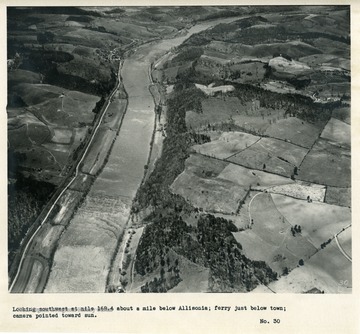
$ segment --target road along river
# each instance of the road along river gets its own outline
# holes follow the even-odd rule
[[[149,90],[152,81],[149,75],[149,68],[154,61],[174,47],[179,45],[192,34],[202,31],[221,22],[230,22],[237,18],[232,18],[206,22],[192,27],[186,35],[158,42],[154,42],[138,47],[132,55],[124,61],[121,74],[128,97],[128,103],[127,110],[122,122],[120,131],[115,141],[107,163],[92,185],[84,201],[76,211],[68,226],[61,235],[57,248],[55,252],[49,277],[44,292],[104,292],[108,273],[119,240],[123,236],[130,212],[131,204],[144,176],[144,167],[148,160],[155,119],[154,114],[155,104]],[[38,275],[39,270],[34,270],[34,275]],[[44,239],[52,237],[47,235]]]

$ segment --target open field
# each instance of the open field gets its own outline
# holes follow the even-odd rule
[[[285,268],[290,270],[297,266],[298,262],[301,258],[306,258],[315,253],[316,249],[308,239],[301,235],[293,236],[291,232],[291,223],[278,211],[276,206],[272,199],[272,195],[264,193],[259,193],[252,196],[253,200],[249,204],[249,209],[253,222],[250,229],[240,232],[233,233],[237,241],[243,246],[246,256],[253,260],[263,260],[274,270],[279,274],[283,274]]]
[[[339,234],[338,234],[337,238],[340,245],[346,254],[350,257],[352,257],[352,230],[351,226]]]
[[[262,108],[258,100],[242,104],[237,97],[231,97],[225,96],[222,98],[210,97],[201,101],[202,107],[202,113],[198,113],[193,111],[188,111],[186,114],[186,124],[188,128],[197,129],[209,129],[215,125],[228,124],[233,124],[239,126],[257,134],[263,134],[270,125],[280,120],[285,118],[284,114],[286,110],[280,109]]]
[[[70,144],[70,143],[72,139],[73,131],[66,128],[62,129],[63,128],[53,128],[54,134],[51,139],[52,141],[52,142],[60,144]]]
[[[333,117],[350,125],[351,123],[351,111],[349,107],[345,107],[343,108],[335,109],[332,114],[332,118]]]
[[[252,145],[261,138],[247,133],[241,132],[222,132],[219,138],[210,142],[200,145],[195,145],[192,147],[195,151],[204,155],[211,156],[215,157],[219,159],[225,159],[246,148]]]
[[[236,212],[239,203],[245,196],[248,190],[229,181],[212,178],[214,179],[201,178],[197,176],[190,171],[185,169],[185,171],[177,177],[171,187],[171,191],[174,193],[182,196],[194,206],[205,211],[227,213],[232,213]]]
[[[351,219],[351,212],[349,208],[317,202],[308,203],[307,201],[276,194],[271,194],[272,197],[277,209],[289,222],[292,226],[301,225],[301,235],[309,239],[318,249],[322,243],[325,242],[344,227],[348,225]]]
[[[130,203],[119,199],[96,197],[87,196],[85,201],[80,207],[60,240],[59,245],[55,253],[54,262],[45,292],[104,292],[107,274],[109,270],[110,262],[118,240],[122,233],[129,213]]]
[[[217,178],[230,181],[235,183],[245,188],[255,188],[262,187],[267,188],[275,186],[289,185],[294,184],[294,181],[288,178],[281,176],[261,171],[255,170],[234,164],[230,163],[218,174]]]
[[[299,166],[307,153],[307,149],[280,140],[269,138],[261,138],[258,142],[239,153],[227,159],[231,162],[243,165],[250,168],[261,169],[271,172],[289,177],[293,173],[294,167]]]
[[[305,121],[303,121],[295,117],[287,117],[289,118],[279,120],[275,123],[271,124],[266,130],[264,134],[271,137],[285,140],[297,145],[305,147],[310,148],[319,136],[321,129],[316,126]]]
[[[190,261],[183,257],[181,259],[179,268],[182,281],[173,288],[168,291],[171,293],[199,293],[208,292],[209,276],[209,269],[196,264]]]
[[[335,118],[331,118],[329,121],[321,134],[321,138],[326,139],[333,143],[342,146],[340,147],[350,148],[351,144],[351,138],[350,125]]]
[[[319,139],[310,151],[306,156],[299,169],[298,176],[297,178],[303,180],[330,186],[343,187],[349,187],[351,182],[350,175],[350,161],[351,163],[350,151],[347,150],[334,145],[323,139]]]
[[[29,106],[28,110],[32,112],[37,117],[49,125],[66,126],[75,125],[80,123],[91,123],[94,117],[92,111],[100,97],[75,91],[70,91],[63,88],[51,85],[41,84],[24,84],[26,83],[15,86],[14,90],[24,101]]]
[[[206,94],[211,96],[218,92],[226,93],[229,92],[234,91],[234,86],[230,85],[214,86],[214,84],[211,84],[207,86],[199,84],[195,84],[196,88],[200,89],[202,91]]]
[[[298,181],[294,181],[293,183],[276,186],[264,187],[254,187],[254,189],[258,189],[265,190],[270,193],[279,194],[288,196],[293,197],[298,199],[307,200],[308,196],[309,196],[311,200],[318,202],[324,202],[325,194],[327,190],[325,186]]]
[[[208,158],[200,155],[191,155],[187,160],[184,172],[177,177],[171,186],[173,192],[182,196],[196,207],[207,211],[223,213],[232,213],[236,212],[239,203],[246,195],[247,189],[240,186],[234,182],[223,179],[217,177],[228,163]]]
[[[328,187],[327,187],[325,202],[329,204],[335,204],[335,205],[351,207],[351,188]]]
[[[351,263],[343,255],[338,248],[335,242],[333,241],[324,249],[318,252],[309,259],[304,261],[304,265],[294,269],[287,275],[282,277],[277,281],[270,283],[269,287],[277,293],[303,293],[315,288],[316,288],[325,293],[339,293],[344,294],[352,292],[352,276]]]

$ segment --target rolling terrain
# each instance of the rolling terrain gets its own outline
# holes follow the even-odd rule
[[[326,293],[351,292],[352,274],[351,239],[351,218],[350,15],[348,6],[284,6],[280,12],[273,7],[114,7],[8,8],[8,71],[9,259],[11,292],[234,292],[303,293],[316,290]]]
[[[326,293],[337,293],[340,282],[339,271],[343,272],[341,289],[351,290],[351,255],[341,245],[341,235],[345,246],[352,243],[348,230],[351,225],[351,152],[349,111],[350,107],[350,56],[349,11],[344,7],[312,7],[310,16],[309,7],[292,7],[288,12],[274,14],[257,9],[256,13],[227,23],[218,24],[213,28],[192,36],[170,54],[156,69],[156,78],[160,78],[167,91],[166,102],[167,123],[162,155],[153,172],[139,190],[133,208],[135,219],[134,226],[146,225],[133,260],[132,286],[144,292],[164,291],[175,292],[194,291],[191,282],[195,280],[190,268],[196,265],[202,291],[219,291],[223,292],[244,291],[234,275],[241,275],[247,291],[304,293],[315,288]],[[214,245],[221,238],[219,250],[221,260],[214,262],[213,252],[205,241],[208,237]],[[218,219],[225,219],[233,224],[227,237],[221,234]],[[244,261],[255,270],[251,276],[256,279],[250,283],[244,263],[237,269],[238,261]],[[213,222],[207,236],[200,234],[203,219]],[[239,253],[227,243],[234,242],[241,246]],[[219,234],[212,237],[212,228],[218,228]],[[181,282],[176,284],[171,273]]]

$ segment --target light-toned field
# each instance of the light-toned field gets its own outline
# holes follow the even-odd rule
[[[335,118],[331,118],[328,122],[323,131],[321,134],[321,138],[326,139],[339,145],[347,147],[350,147],[351,143],[351,130],[350,125]]]
[[[350,187],[351,181],[351,173],[350,168],[351,162],[350,151],[331,144],[325,140],[319,139],[305,158],[299,169],[297,178],[315,183],[324,184],[324,185],[342,187]]]
[[[325,202],[329,204],[333,204],[335,205],[351,207],[351,188],[328,187],[327,187]]]
[[[303,235],[299,235],[293,236],[291,232],[291,224],[278,210],[270,194],[263,193],[259,193],[252,196],[252,200],[249,203],[249,209],[253,223],[251,228],[241,232],[234,233],[234,237],[242,246],[247,257],[253,260],[259,260],[266,261],[271,268],[280,274],[282,274],[285,268],[291,269],[295,267],[301,258],[306,258],[315,253],[316,249]]]
[[[302,230],[301,235],[309,239],[316,247],[320,247],[321,244],[331,238],[344,227],[348,225],[351,219],[351,212],[349,208],[317,202],[308,203],[307,201],[296,199],[290,197],[277,194],[273,194],[271,195],[276,206],[280,213],[288,220],[291,225],[300,225]]]
[[[279,140],[271,138],[261,138],[258,142],[239,153],[227,159],[231,162],[243,165],[251,168],[264,170],[289,177],[293,172],[295,166],[299,166],[301,162],[307,153],[307,149]],[[264,164],[266,165],[264,169]]]
[[[53,141],[51,142],[62,144],[70,144],[72,138],[73,132],[71,128],[71,130],[67,128],[53,128],[54,134],[51,139]]]
[[[319,136],[321,129],[312,124],[301,120],[295,117],[289,117],[285,119],[281,119],[275,123],[272,124],[266,129],[265,134],[271,137],[280,139],[287,140],[294,144],[310,148]]]
[[[213,159],[201,155],[193,154],[186,160],[184,172],[179,175],[172,184],[170,189],[175,193],[180,195],[191,202],[194,206],[211,212],[228,213],[232,213],[236,212],[239,202],[245,197],[247,190],[235,183],[224,179],[216,178],[228,163],[219,160]]]
[[[185,169],[185,171],[177,177],[171,186],[170,190],[174,193],[182,196],[194,206],[210,212],[232,213],[236,212],[239,203],[245,196],[248,190],[229,181],[214,178],[212,179],[202,178]]]
[[[60,87],[43,84],[24,84],[26,83],[15,86],[16,92],[25,102],[29,107],[28,110],[49,125],[73,127],[80,123],[90,124],[94,117],[92,111],[100,97],[75,91],[69,91]]]
[[[222,132],[219,138],[210,142],[200,145],[194,145],[192,148],[197,152],[209,156],[213,156],[220,159],[225,159],[234,154],[250,146],[261,138],[247,133],[241,132]]]
[[[299,61],[307,64],[312,67],[316,68],[321,65],[326,64],[341,68],[342,69],[349,71],[350,69],[350,63],[349,59],[347,59],[333,55],[334,54],[316,54],[312,55],[299,58]]]
[[[235,90],[234,86],[231,85],[213,86],[213,84],[211,84],[207,86],[199,84],[195,84],[195,86],[206,94],[209,95],[213,95],[218,92],[222,92],[225,93],[230,92]]]
[[[248,220],[249,219],[243,219],[243,217],[239,215],[224,214],[218,213],[217,213],[212,214],[216,217],[222,218],[226,219],[230,221],[236,226],[238,230],[246,229],[247,228],[249,223]]]
[[[322,250],[311,257],[310,260],[304,261],[304,265],[296,268],[290,272],[287,276],[283,276],[277,281],[270,283],[269,287],[277,293],[303,293],[315,288],[316,288],[325,293],[339,293],[344,294],[352,292],[352,276],[351,263],[343,255],[338,248],[334,241],[333,241]]]
[[[52,226],[48,226],[48,228],[44,229],[43,228],[39,234],[39,237],[41,237],[41,253],[45,258],[49,258],[52,254],[52,250],[54,249],[54,245],[60,237],[63,232],[65,227],[62,225],[56,225]]]
[[[294,184],[294,181],[289,178],[261,171],[249,169],[235,164],[229,163],[219,174],[216,178],[227,180],[235,183],[246,188],[253,187],[251,188],[262,187],[268,188],[268,187],[285,185],[290,184]]]
[[[352,257],[352,230],[351,225],[350,227],[346,229],[337,235],[337,238],[340,245],[345,253],[350,257]]]
[[[298,61],[292,60],[291,61],[286,59],[282,57],[275,57],[269,61],[269,66],[272,67],[273,71],[275,71],[275,75],[280,74],[289,74],[293,76],[307,74],[311,72],[311,68],[304,63]]]
[[[59,201],[56,207],[56,210],[53,211],[57,214],[55,214],[52,220],[52,224],[55,225],[59,224],[60,225],[67,224],[72,215],[75,211],[78,204],[83,196],[83,193],[76,191],[68,189],[67,189]]]
[[[210,269],[198,265],[190,261],[183,257],[182,256],[179,262],[180,277],[182,278],[182,281],[172,289],[168,291],[171,293],[199,293],[208,292],[208,287],[209,273]]]
[[[321,185],[307,183],[300,181],[295,181],[294,183],[276,186],[268,187],[254,187],[254,189],[266,190],[267,192],[271,193],[284,195],[297,198],[299,199],[306,200],[309,195],[311,200],[319,202],[324,202],[325,195],[326,191],[326,187]]]
[[[60,241],[54,257],[54,262],[45,292],[104,292],[111,259],[118,240],[125,226],[130,208],[130,202],[117,199],[87,196],[85,201],[78,210]]]

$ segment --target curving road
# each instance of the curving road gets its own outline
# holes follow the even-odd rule
[[[84,160],[87,153],[100,126],[113,97],[116,92],[119,88],[120,84],[120,72],[122,63],[120,63],[118,71],[118,75],[117,84],[115,88],[107,99],[106,104],[102,111],[101,115],[96,126],[93,130],[91,136],[85,149],[82,155],[78,161],[75,168],[75,172],[73,176],[60,193],[55,199],[44,218],[43,218],[38,227],[32,235],[28,241],[22,253],[17,271],[15,275],[9,288],[9,292],[13,292],[14,286],[18,283],[18,279],[22,270],[29,270],[29,268],[24,268],[24,261],[28,254],[27,253],[32,242],[37,234],[49,217],[52,212],[54,208],[58,203],[61,198],[64,194],[69,188],[77,177],[79,173],[79,169],[81,164]]]

